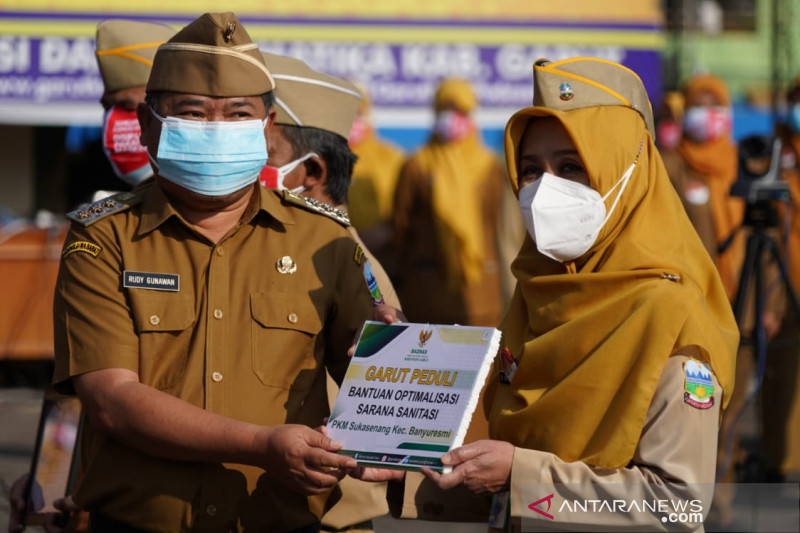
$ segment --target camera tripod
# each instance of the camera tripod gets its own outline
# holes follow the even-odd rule
[[[764,315],[766,298],[765,293],[764,266],[765,253],[779,268],[779,280],[784,290],[795,319],[800,320],[800,304],[790,281],[786,264],[781,256],[775,239],[767,231],[778,226],[779,215],[770,200],[764,200],[746,204],[743,224],[718,248],[721,254],[731,243],[737,232],[746,226],[752,230],[747,237],[745,257],[733,306],[736,322],[742,331],[744,313],[751,286],[753,287],[754,320],[753,325],[752,342],[755,347],[756,365],[756,385],[750,392],[724,435],[725,451],[723,462],[717,473],[718,482],[728,467],[732,451],[734,430],[741,416],[747,409],[760,391],[766,367],[767,351],[767,342]]]

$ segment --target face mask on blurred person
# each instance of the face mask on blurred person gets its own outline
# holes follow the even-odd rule
[[[113,106],[104,114],[103,131],[103,145],[104,151],[117,177],[132,187],[137,185],[153,175],[146,148],[140,143],[140,127],[135,111]]]
[[[351,127],[351,129],[348,140],[350,147],[354,147],[360,145],[368,136],[370,130],[370,126],[366,120],[360,116],[356,116]]]
[[[464,139],[473,132],[474,128],[473,122],[469,115],[457,111],[448,110],[437,113],[433,129],[434,134],[442,141],[449,142],[455,142]]]
[[[594,244],[601,230],[615,209],[635,167],[635,162],[603,197],[589,186],[545,173],[538,180],[519,189],[519,203],[526,229],[534,241],[540,253],[562,263],[574,260],[586,253]],[[605,201],[619,185],[619,190],[610,210],[606,214]]]
[[[265,187],[280,190],[286,190],[298,194],[302,193],[306,188],[302,185],[292,189],[287,189],[284,183],[286,176],[302,163],[310,158],[318,155],[314,151],[307,154],[280,167],[266,166],[262,169],[259,179],[261,184]]]
[[[267,151],[264,130],[268,120],[216,121],[198,121],[181,119],[176,117],[162,117],[150,110],[162,124],[157,156],[153,160],[160,176],[184,188],[205,196],[221,196],[235,192],[256,181],[267,161]]]
[[[656,138],[658,146],[663,149],[668,150],[675,148],[679,143],[681,136],[680,126],[673,120],[669,119],[664,119],[657,126]]]
[[[730,108],[723,106],[695,106],[687,109],[683,119],[683,130],[687,137],[693,141],[699,143],[703,143],[715,140],[728,134],[732,128],[732,112]]]
[[[795,103],[790,107],[787,119],[788,124],[790,129],[796,134],[800,134],[800,103]]]

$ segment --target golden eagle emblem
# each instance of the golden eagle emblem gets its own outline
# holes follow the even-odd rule
[[[424,331],[426,330],[421,330],[419,334],[419,347],[421,348],[431,339],[432,335],[432,330]]]

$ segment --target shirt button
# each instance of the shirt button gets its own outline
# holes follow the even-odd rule
[[[219,319],[223,318],[223,311],[220,309],[215,309],[213,312],[213,316],[217,319]]]
[[[294,313],[290,313],[287,318],[290,323],[294,324],[298,322],[298,316]]]
[[[151,315],[149,319],[150,323],[153,325],[158,325],[160,322],[160,317],[157,315]]]
[[[206,512],[209,516],[213,516],[217,513],[217,509],[215,505],[211,504],[206,507]]]
[[[216,252],[218,256],[222,256],[224,253],[223,248],[221,247],[217,247],[216,250]]]
[[[212,380],[217,383],[222,381],[223,379],[223,374],[217,371],[214,371],[212,374]]]

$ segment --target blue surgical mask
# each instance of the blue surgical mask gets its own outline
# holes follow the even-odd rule
[[[791,130],[796,134],[800,134],[800,103],[792,105],[789,110],[787,118],[788,125]]]
[[[157,167],[160,176],[184,188],[205,196],[221,196],[235,192],[255,182],[267,160],[267,150],[264,130],[268,120],[220,121],[197,121],[181,119],[176,117],[162,117],[152,110],[153,114],[162,124],[157,157],[150,159]]]

